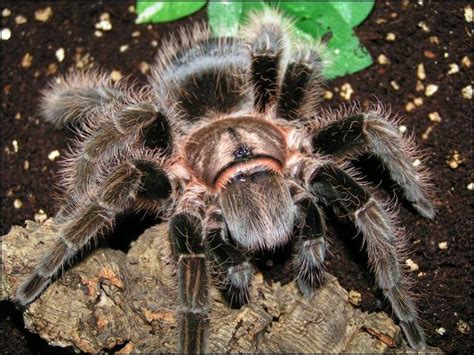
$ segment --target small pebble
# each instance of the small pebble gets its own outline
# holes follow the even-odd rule
[[[60,152],[58,150],[55,150],[51,151],[48,155],[48,159],[52,161],[53,161],[60,156]]]
[[[464,320],[460,320],[456,323],[456,327],[459,332],[463,334],[468,334],[470,332],[470,328],[466,321],[462,321]]]
[[[440,335],[444,335],[446,333],[446,329],[442,327],[441,327],[437,329],[436,328],[436,332]]]
[[[2,11],[2,17],[7,17],[11,15],[11,10],[7,9],[9,8],[4,8]]]
[[[411,102],[409,102],[405,105],[405,109],[408,113],[409,112],[413,111],[416,107],[414,103],[410,101]]]
[[[441,250],[446,250],[448,247],[448,243],[446,242],[442,242],[438,243],[438,248]]]
[[[418,79],[423,80],[426,78],[426,74],[425,70],[424,65],[425,64],[421,63],[417,65],[417,75]]]
[[[467,85],[469,86],[464,87],[461,91],[463,98],[466,99],[471,100],[472,98],[472,85]]]
[[[380,54],[377,59],[378,63],[381,65],[387,65],[391,62],[389,60],[384,54]]]
[[[420,21],[418,24],[418,25],[422,30],[422,31],[426,32],[430,32],[430,28],[428,26],[424,21]]]
[[[414,272],[415,271],[419,270],[419,265],[414,262],[413,260],[409,259],[408,258],[405,262],[405,264],[409,267],[410,271]]]
[[[446,52],[443,54],[444,58],[448,58],[449,57],[449,53],[447,52]]]
[[[25,170],[29,170],[30,165],[28,160],[25,160],[23,164],[24,171]]]
[[[326,100],[330,100],[332,99],[334,95],[331,91],[328,90],[324,92],[323,97]]]
[[[32,63],[33,57],[30,53],[26,53],[23,57],[21,63],[21,65],[23,68],[27,68],[31,67]]]
[[[15,22],[17,25],[21,25],[27,23],[27,19],[26,17],[22,15],[19,15],[15,17]]]
[[[407,127],[403,125],[400,125],[398,128],[399,132],[401,133],[405,133],[407,131]]]
[[[426,275],[426,273],[424,272],[419,272],[417,275],[417,277],[425,277]]]
[[[103,36],[103,32],[102,32],[98,30],[97,29],[94,33],[94,36],[99,38]]]
[[[19,199],[15,199],[13,203],[14,208],[16,209],[20,209],[23,205],[22,201]]]
[[[35,19],[41,22],[45,22],[49,20],[53,14],[51,7],[49,7],[35,11]]]
[[[464,161],[464,160],[461,155],[457,150],[454,150],[450,156],[448,156],[448,160],[446,162],[451,169],[457,169]]]
[[[64,48],[58,48],[60,49],[56,50],[55,55],[58,61],[61,62],[64,60],[65,56],[65,52]]]
[[[433,129],[432,126],[428,126],[430,127],[426,127],[428,128],[423,132],[422,137],[423,140],[427,140],[432,132]]]
[[[148,74],[150,68],[148,63],[144,61],[142,61],[139,65],[139,69],[141,73],[145,75]]]
[[[430,84],[426,87],[425,94],[425,95],[429,97],[435,94],[438,90],[438,86],[434,84]]]
[[[438,112],[433,112],[428,115],[430,120],[430,121],[438,123],[441,122],[441,118]]]
[[[415,89],[417,92],[421,92],[425,90],[425,86],[423,84],[420,80],[417,80],[416,86]]]
[[[113,70],[110,76],[111,80],[115,82],[119,81],[123,76],[122,76],[121,72],[117,70]]]
[[[17,140],[13,140],[12,143],[13,149],[16,154],[19,150],[18,140],[17,142]]]
[[[350,100],[351,96],[353,93],[354,92],[350,84],[348,83],[346,83],[341,86],[340,96],[344,99],[346,100]]]
[[[471,66],[471,62],[468,56],[464,56],[461,60],[461,65],[466,68],[470,68]]]
[[[158,42],[156,40],[152,40],[150,43],[151,46],[153,47],[157,47],[158,46]]]
[[[48,65],[47,72],[48,75],[52,75],[56,73],[58,71],[58,67],[56,63],[52,63]]]
[[[361,304],[362,300],[362,296],[360,292],[354,290],[350,290],[348,297],[348,301],[353,305],[359,307]]]
[[[423,105],[423,99],[422,97],[418,97],[414,99],[413,102],[417,107],[418,105],[418,107]]]
[[[426,50],[423,52],[425,57],[432,59],[435,59],[436,58],[436,54],[430,50]]]
[[[121,47],[120,45],[119,51],[123,53],[124,52],[128,50],[129,46],[130,45],[122,45]]]
[[[35,222],[42,224],[43,223],[47,220],[48,217],[46,213],[41,209],[36,213],[34,214],[34,218]]]
[[[433,44],[437,44],[439,45],[440,43],[439,38],[436,36],[432,36],[429,38],[429,42]]]
[[[399,90],[400,88],[400,87],[396,81],[391,81],[390,83],[391,85],[394,90]]]
[[[8,28],[3,28],[1,32],[1,36],[2,40],[4,40],[5,41],[10,39],[11,37],[11,30]]]
[[[468,23],[472,22],[473,12],[471,6],[466,6],[468,7],[464,8],[464,16],[467,23],[468,21]]]
[[[472,191],[473,189],[474,191],[474,183],[472,182],[467,185],[467,189]]]
[[[95,24],[95,28],[101,30],[105,31],[109,31],[112,29],[112,25],[110,21],[110,15],[107,13],[103,13],[100,17],[100,22]]]
[[[135,31],[132,33],[132,37],[135,38],[140,37],[141,33],[140,31]]]
[[[391,32],[387,33],[387,34],[385,38],[386,41],[392,42],[396,40],[396,35],[394,33]]]
[[[21,113],[19,112],[18,111],[15,115],[15,120],[20,120],[21,118]]]
[[[448,76],[449,75],[451,75],[459,72],[459,67],[456,63],[453,63],[449,64]]]

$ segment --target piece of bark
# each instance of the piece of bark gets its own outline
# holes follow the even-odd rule
[[[166,224],[149,228],[133,243],[128,253],[107,248],[93,250],[78,261],[47,288],[41,296],[24,310],[24,319],[26,327],[52,344],[86,352],[112,351],[129,352],[173,352],[176,348],[176,317],[177,299],[172,260],[170,256]],[[303,297],[292,283],[283,286],[278,283],[269,284],[257,273],[252,286],[250,303],[238,310],[230,309],[217,289],[211,289],[212,306],[210,315],[209,352],[382,352],[407,350],[399,329],[385,313],[366,313],[351,305],[348,300],[348,294],[331,275],[311,299]],[[33,268],[37,259],[46,251],[56,238],[53,222],[49,220],[42,225],[28,220],[25,228],[13,227],[10,233],[2,238],[2,300],[13,300],[16,289]],[[429,351],[440,351],[431,347]]]

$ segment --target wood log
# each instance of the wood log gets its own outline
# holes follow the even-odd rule
[[[167,234],[167,225],[163,224],[148,229],[133,243],[127,253],[103,247],[88,252],[54,281],[39,298],[24,309],[23,315],[26,327],[53,345],[72,348],[76,351],[91,352],[173,352],[176,348],[176,320],[177,296]],[[408,350],[399,328],[388,315],[382,312],[376,313],[363,312],[348,301],[348,294],[338,283],[335,277],[330,276],[311,298],[302,297],[293,282],[283,285],[264,281],[262,275],[257,273],[252,285],[251,302],[240,309],[231,309],[216,288],[211,289],[212,306],[210,315],[209,352],[359,352],[403,352]],[[42,225],[28,220],[25,228],[14,226],[8,235],[2,237],[2,300],[13,300],[18,286],[34,267],[36,261],[52,244],[56,238],[53,220],[47,220]],[[440,350],[429,348],[430,352]]]

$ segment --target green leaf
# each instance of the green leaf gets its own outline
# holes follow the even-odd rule
[[[324,68],[323,76],[327,79],[331,79],[353,73],[357,72],[370,66],[373,62],[372,58],[365,48],[361,46],[358,38],[350,28],[348,28],[344,31],[339,31],[334,33],[327,46],[327,52],[330,62],[328,66]]]
[[[279,7],[295,19],[296,34],[299,38],[307,40],[311,38],[312,41],[322,38],[326,33],[331,32],[331,38],[327,45],[327,51],[330,64],[325,69],[323,74],[326,79],[330,79],[359,71],[371,65],[373,62],[372,58],[365,48],[362,47],[352,28],[355,24],[359,24],[370,12],[373,6],[373,2],[360,3],[340,2],[283,2],[279,3]],[[356,9],[358,4],[361,9]]]
[[[215,0],[211,0],[208,5],[208,16],[209,22],[212,32],[215,36],[236,36],[240,25],[244,22],[248,14],[252,11],[261,10],[266,6],[263,0],[257,1],[235,1]]]
[[[175,2],[167,1],[148,1],[138,0],[136,4],[136,11],[138,15],[136,22],[138,24],[153,22],[154,23],[168,22],[182,18],[192,14],[196,12],[206,5],[206,0],[196,1],[185,1],[181,2],[179,1]]]
[[[374,1],[360,1],[355,2],[351,1],[347,2],[334,0],[331,0],[329,4],[334,7],[337,12],[344,18],[345,22],[349,24],[351,27],[355,27],[364,21],[368,16],[372,10],[374,6]]]
[[[223,37],[230,36],[236,36],[243,11],[243,2],[215,1],[210,1],[208,5],[208,15],[210,27],[214,35]]]

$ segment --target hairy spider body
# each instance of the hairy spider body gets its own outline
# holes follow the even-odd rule
[[[425,348],[425,340],[400,262],[403,251],[403,236],[388,208],[374,196],[372,190],[357,180],[345,160],[367,153],[380,159],[409,202],[425,217],[434,218],[434,211],[429,198],[429,185],[426,173],[411,164],[417,157],[412,142],[401,135],[387,113],[378,108],[364,112],[355,106],[336,112],[317,111],[322,65],[321,48],[292,43],[288,22],[275,10],[266,10],[250,17],[248,25],[238,38],[211,38],[205,26],[198,26],[164,45],[152,70],[150,85],[140,90],[122,83],[113,84],[103,75],[91,72],[69,76],[45,91],[42,102],[43,116],[59,127],[69,124],[76,125],[79,138],[63,169],[64,202],[57,216],[58,240],[18,291],[17,298],[24,305],[35,299],[64,265],[92,239],[110,230],[117,214],[131,210],[156,212],[169,220],[170,240],[176,262],[179,299],[179,331],[178,352],[205,352],[209,306],[210,262],[222,287],[240,304],[247,301],[253,270],[250,260],[252,253],[290,243],[294,245],[294,265],[300,290],[309,297],[324,278],[325,238],[326,228],[321,206],[331,206],[339,216],[349,218],[361,233],[377,283],[391,304],[412,347]]]

